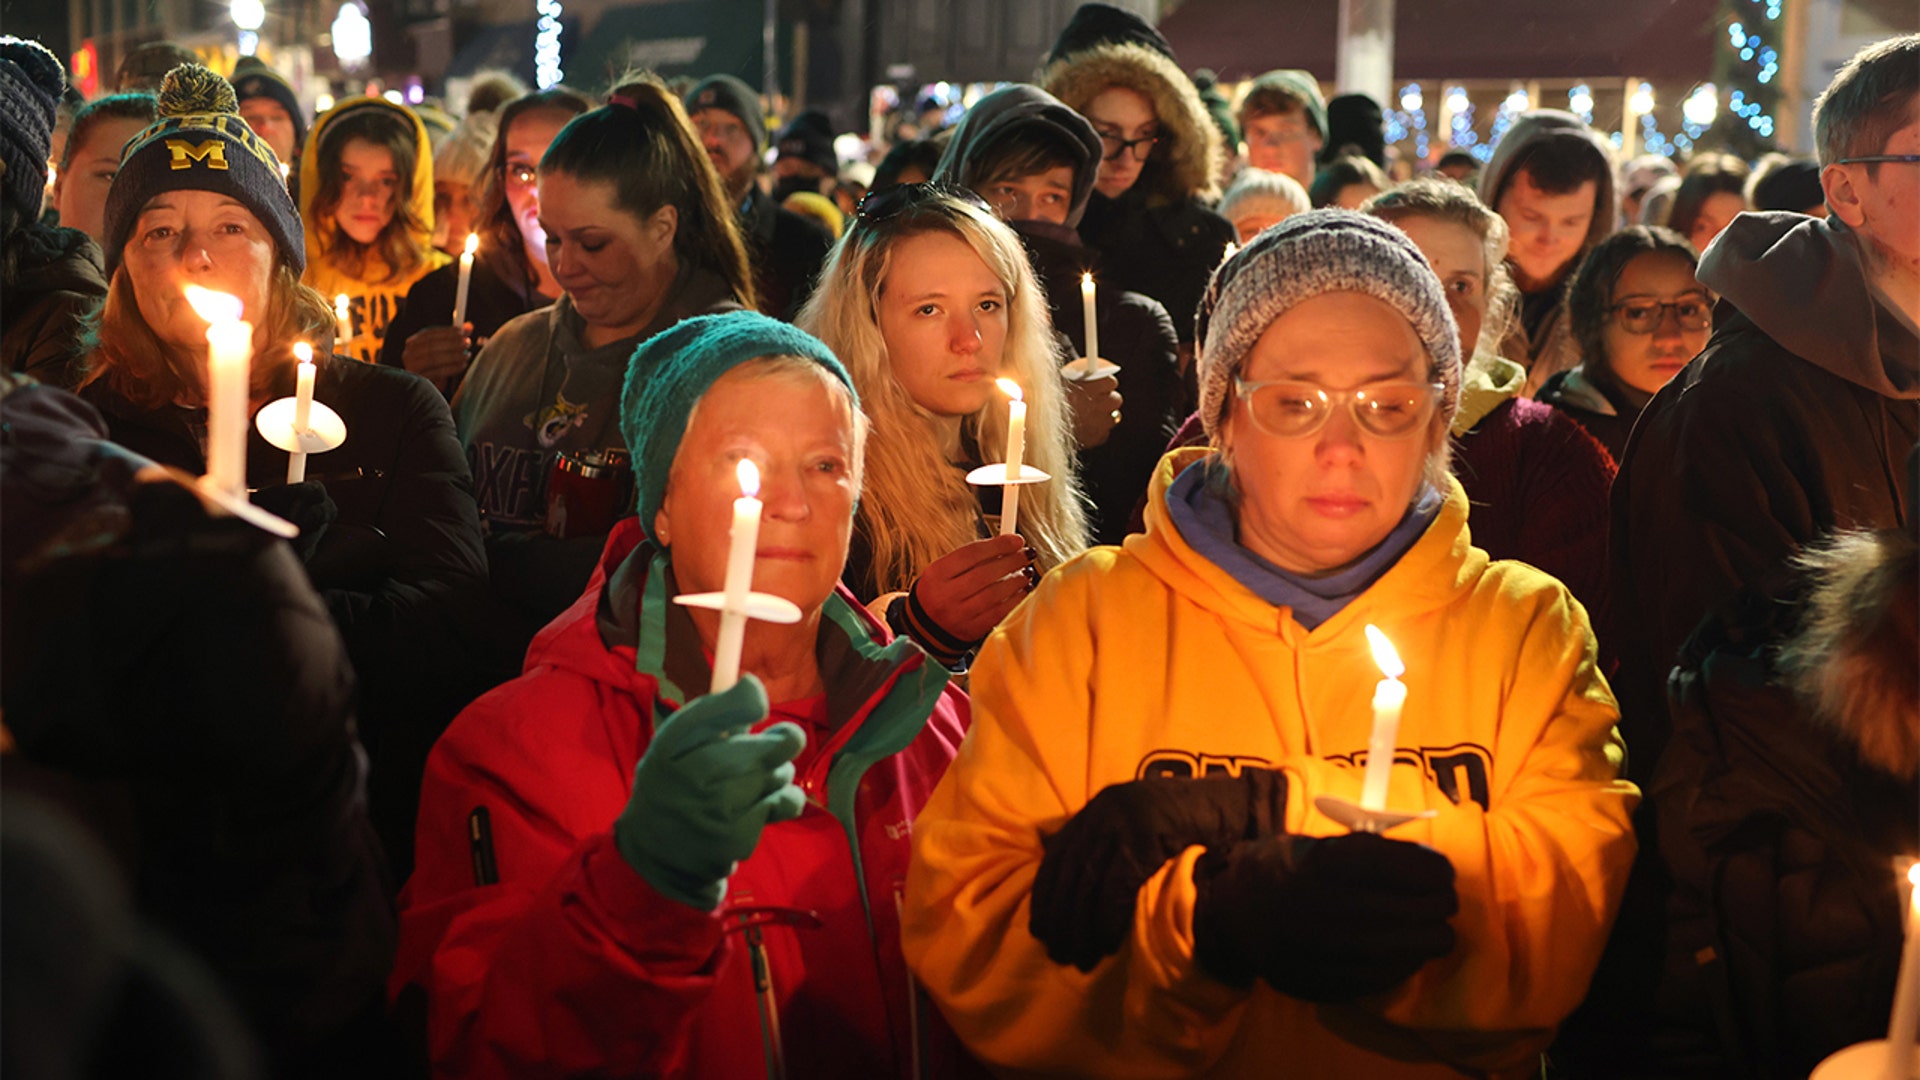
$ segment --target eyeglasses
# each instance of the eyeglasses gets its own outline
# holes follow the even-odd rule
[[[1249,382],[1236,378],[1234,383],[1236,395],[1247,402],[1249,413],[1257,428],[1279,438],[1305,438],[1319,432],[1337,407],[1346,406],[1358,427],[1375,437],[1398,440],[1415,434],[1429,421],[1445,385],[1437,383],[1395,382],[1348,390],[1329,390],[1312,383],[1295,381]]]
[[[1697,331],[1709,328],[1711,324],[1711,304],[1704,297],[1690,296],[1675,301],[1663,303],[1649,300],[1635,300],[1616,305],[1609,310],[1615,315],[1617,324],[1629,333],[1645,335],[1656,332],[1665,319],[1666,312],[1672,310],[1682,330]]]
[[[891,185],[870,191],[862,197],[855,209],[856,221],[877,225],[906,211],[931,204],[943,198],[959,201],[991,214],[993,208],[971,189],[954,187],[934,182]]]
[[[1840,159],[1837,164],[1909,163],[1920,163],[1920,154],[1904,154],[1900,155],[1878,155],[1855,157]]]
[[[1159,138],[1158,133],[1130,140],[1123,139],[1116,135],[1098,133],[1104,149],[1104,160],[1119,160],[1123,154],[1131,153],[1134,160],[1143,162],[1148,159]]]

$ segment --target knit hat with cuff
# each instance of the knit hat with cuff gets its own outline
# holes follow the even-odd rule
[[[1462,374],[1457,327],[1440,282],[1422,253],[1403,232],[1373,217],[1330,207],[1292,216],[1268,229],[1215,270],[1198,312],[1200,415],[1209,438],[1217,435],[1231,405],[1233,378],[1242,370],[1249,352],[1274,321],[1301,302],[1324,293],[1353,292],[1374,297],[1393,306],[1407,319],[1425,346],[1435,369],[1434,380],[1444,385],[1441,413],[1449,421],[1458,404]]]
[[[23,221],[38,218],[47,179],[52,134],[58,102],[66,84],[64,70],[58,59],[38,42],[8,36],[0,39],[0,158],[5,164],[4,198],[18,209]]]
[[[696,85],[682,102],[689,116],[708,109],[719,109],[736,117],[747,130],[754,143],[756,158],[765,147],[767,130],[758,95],[741,79],[727,74],[717,74],[706,78]]]

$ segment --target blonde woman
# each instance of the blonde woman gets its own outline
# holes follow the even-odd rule
[[[1045,298],[1016,235],[973,194],[915,183],[878,192],[865,199],[829,259],[815,294],[799,315],[798,325],[822,339],[848,367],[873,425],[867,452],[867,476],[845,579],[862,602],[950,667],[964,667],[973,650],[1048,570],[1087,547],[1087,522],[1072,468],[1071,432]],[[963,480],[969,468],[1004,460],[1009,399],[995,387],[997,377],[1019,384],[1028,407],[1023,459],[1053,478],[1021,489],[1017,536],[991,536],[985,514],[999,511],[999,488],[972,488]]]

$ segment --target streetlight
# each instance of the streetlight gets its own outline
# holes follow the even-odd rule
[[[357,3],[350,1],[341,5],[336,17],[331,24],[332,46],[336,56],[347,69],[355,70],[371,57],[371,24]]]
[[[238,38],[239,52],[243,55],[254,55],[258,46],[258,32],[264,23],[266,12],[262,0],[230,0],[230,17],[240,31]]]
[[[1651,84],[1643,81],[1638,86],[1630,98],[1628,103],[1630,111],[1637,116],[1643,116],[1650,113],[1654,110],[1656,103]]]

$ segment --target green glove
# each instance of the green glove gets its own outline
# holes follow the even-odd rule
[[[626,862],[661,894],[702,910],[717,910],[734,867],[753,852],[767,822],[797,819],[804,809],[805,796],[793,783],[793,760],[805,746],[805,735],[797,725],[782,722],[754,735],[746,731],[769,714],[767,696],[759,680],[748,673],[730,690],[693,699],[658,725],[653,741],[637,765],[630,800],[612,829],[616,845]]]

